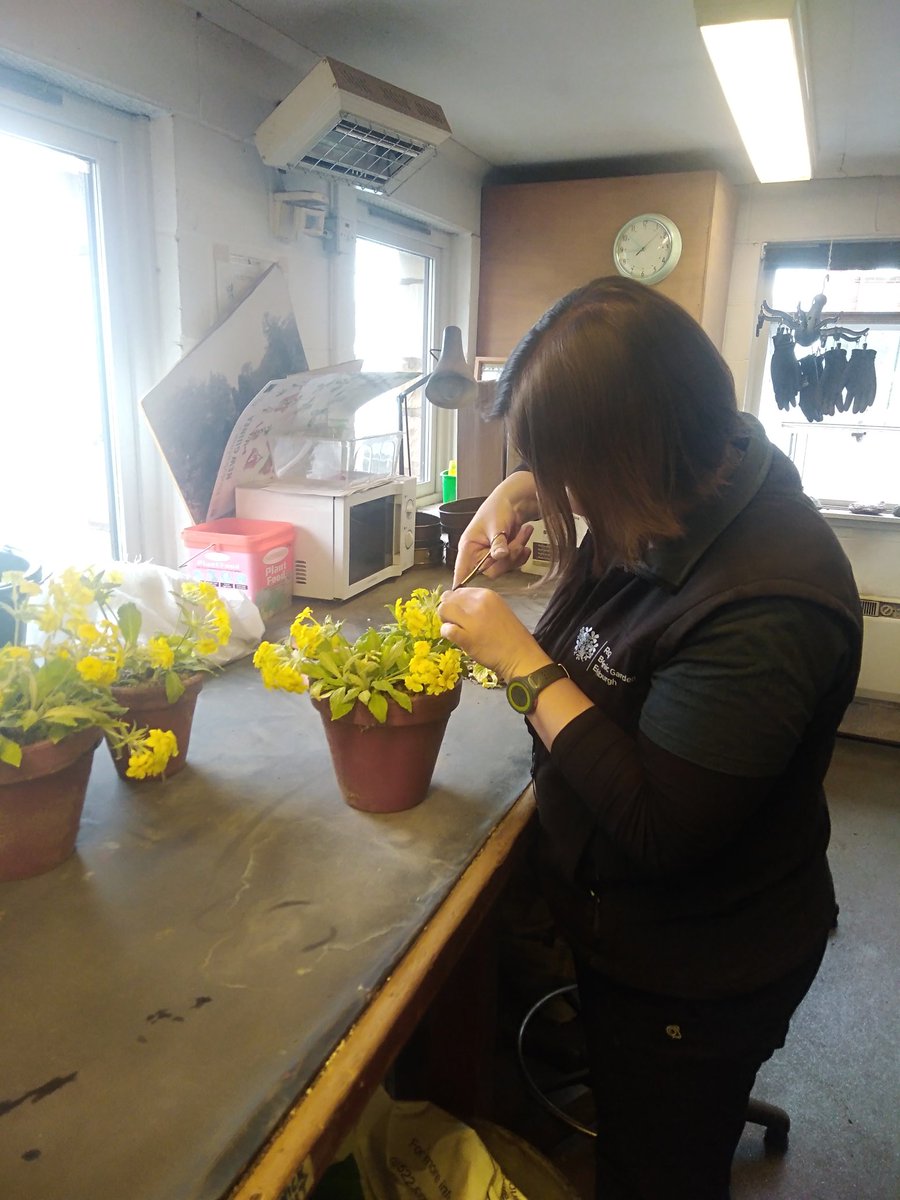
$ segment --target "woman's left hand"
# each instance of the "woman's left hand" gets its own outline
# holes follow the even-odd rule
[[[441,635],[459,646],[477,662],[493,670],[504,680],[533,671],[552,661],[502,598],[488,588],[460,587],[444,593],[438,611],[442,622]]]

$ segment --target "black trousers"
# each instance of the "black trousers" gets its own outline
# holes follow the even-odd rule
[[[745,1123],[747,1104],[759,1066],[784,1044],[792,1014],[808,990],[821,964],[825,940],[815,954],[788,976],[749,995],[713,1001],[649,995],[613,983],[576,955],[576,969],[597,1117],[597,1200],[729,1200],[731,1163]]]

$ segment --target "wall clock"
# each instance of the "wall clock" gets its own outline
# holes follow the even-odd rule
[[[658,282],[667,276],[678,263],[682,248],[682,240],[680,231],[671,219],[659,213],[647,213],[635,217],[627,222],[616,235],[613,248],[614,260],[618,272],[625,277],[649,284]]]

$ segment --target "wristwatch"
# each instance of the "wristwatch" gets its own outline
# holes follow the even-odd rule
[[[520,714],[526,715],[534,711],[539,693],[553,683],[563,678],[569,678],[568,672],[561,664],[550,663],[527,675],[515,677],[509,680],[506,687],[506,696],[511,707]]]

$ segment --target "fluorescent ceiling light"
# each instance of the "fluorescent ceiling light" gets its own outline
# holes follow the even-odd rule
[[[697,21],[724,94],[758,179],[764,183],[811,179],[811,170],[806,107],[806,82],[802,59],[795,0],[695,0]]]

